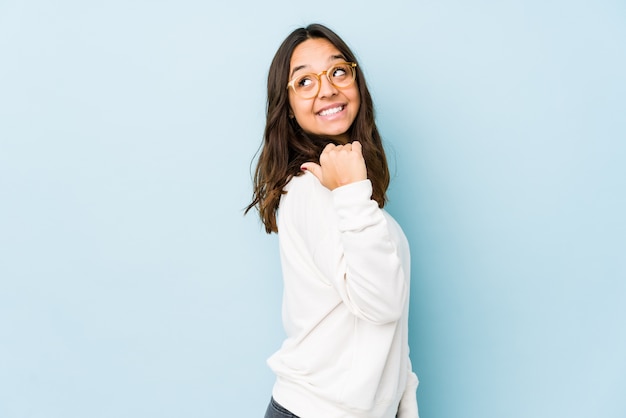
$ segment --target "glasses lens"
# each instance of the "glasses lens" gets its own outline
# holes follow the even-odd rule
[[[354,76],[355,74],[351,65],[347,63],[343,63],[335,66],[330,69],[327,74],[334,85],[338,87],[346,87],[350,85],[354,80]]]
[[[293,86],[296,93],[302,97],[311,97],[315,96],[317,92],[318,79],[313,75],[306,74],[308,75],[303,75],[295,80],[294,81]]]

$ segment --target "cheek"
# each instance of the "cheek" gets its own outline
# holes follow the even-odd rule
[[[349,97],[350,101],[354,103],[356,109],[360,108],[361,103],[359,91],[356,87],[355,89],[351,91]]]
[[[357,113],[358,114],[361,105],[360,96],[358,92],[359,91],[357,91],[354,96],[353,100],[354,106],[354,111],[355,117]]]
[[[295,100],[290,97],[289,101],[290,109],[290,115],[292,115],[296,117],[296,119],[303,116],[305,114],[306,108],[305,104],[298,100],[297,99]]]

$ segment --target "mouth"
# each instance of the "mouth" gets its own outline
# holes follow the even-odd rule
[[[344,110],[345,106],[346,105],[340,105],[336,106],[324,109],[317,113],[320,116],[331,116],[340,112]]]

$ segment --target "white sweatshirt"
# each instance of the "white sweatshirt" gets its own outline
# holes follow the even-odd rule
[[[267,360],[277,377],[272,396],[277,402],[301,418],[396,418],[418,418],[416,395],[418,380],[411,367],[408,343],[408,319],[410,260],[408,243],[400,227],[387,212],[379,208],[377,202],[371,199],[372,188],[370,180],[366,180],[340,187],[331,192],[312,174],[308,172],[289,181],[281,200],[277,220],[284,284],[283,307],[283,322],[287,338],[280,349]]]

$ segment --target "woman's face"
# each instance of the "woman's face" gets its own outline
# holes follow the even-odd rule
[[[308,133],[333,137],[343,143],[349,142],[347,132],[355,119],[360,107],[360,98],[357,83],[353,83],[347,87],[339,89],[331,84],[325,75],[320,75],[321,83],[319,92],[314,98],[304,99],[294,93],[293,88],[289,88],[289,101],[292,115],[304,131]],[[334,64],[345,61],[345,58],[334,45],[324,38],[307,39],[294,49],[290,63],[289,80],[304,74],[318,74],[328,69]]]

